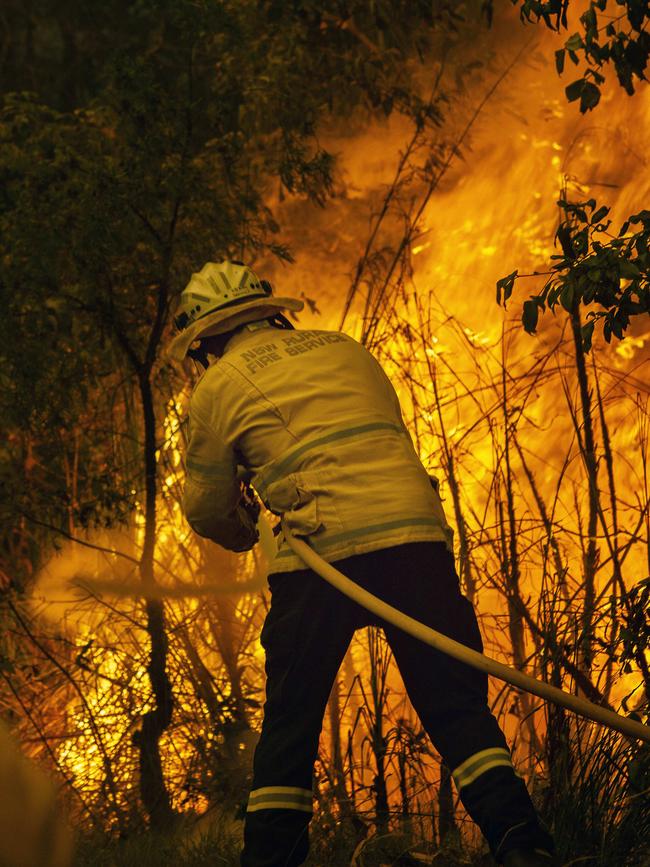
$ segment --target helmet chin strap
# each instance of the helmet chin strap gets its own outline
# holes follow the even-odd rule
[[[277,313],[266,320],[268,322],[274,327],[284,330],[295,330],[291,322],[281,313]]]
[[[207,353],[201,344],[195,349],[190,348],[187,352],[187,356],[199,364],[206,370],[209,366],[209,362]]]

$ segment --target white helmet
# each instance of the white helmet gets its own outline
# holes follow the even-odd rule
[[[284,309],[299,311],[305,306],[300,299],[273,297],[271,284],[265,280],[260,280],[255,273],[241,262],[224,260],[220,263],[207,262],[199,272],[192,274],[190,281],[181,294],[180,302],[174,322],[179,332],[168,347],[168,355],[178,361],[184,358],[193,342],[201,338],[226,332],[246,322],[271,316]]]

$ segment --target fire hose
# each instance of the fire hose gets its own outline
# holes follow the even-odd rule
[[[346,596],[379,617],[445,654],[481,671],[498,678],[514,686],[630,737],[642,740],[650,744],[650,727],[553,686],[497,661],[438,632],[383,601],[358,585],[318,555],[306,542],[293,536],[283,520],[282,528],[285,539],[293,551],[306,565]]]
[[[306,565],[346,596],[369,611],[439,651],[485,673],[630,737],[650,744],[650,727],[514,669],[464,645],[414,619],[365,590],[323,559],[306,543],[292,534],[284,521],[273,530],[265,517],[256,510],[255,515],[260,529],[261,543],[267,557],[272,557],[275,546],[273,539],[280,527],[289,546]],[[229,585],[180,587],[177,592],[168,588],[158,588],[158,592],[143,593],[141,586],[117,586],[113,580],[106,582],[85,579],[72,582],[86,591],[97,593],[117,593],[121,595],[145,595],[149,598],[185,597],[189,595],[204,596],[208,592],[223,595],[256,591],[263,586],[258,578],[246,583],[236,582]]]

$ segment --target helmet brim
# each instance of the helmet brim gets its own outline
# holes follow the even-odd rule
[[[260,298],[231,307],[210,313],[193,323],[173,338],[163,354],[170,360],[181,361],[185,358],[192,343],[202,338],[227,332],[249,321],[270,317],[282,310],[288,310],[297,312],[303,309],[305,303],[300,299],[281,297],[269,296],[264,298]]]

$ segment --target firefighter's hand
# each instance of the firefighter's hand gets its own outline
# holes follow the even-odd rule
[[[238,553],[242,553],[252,549],[259,540],[259,532],[257,528],[257,517],[259,514],[259,504],[254,503],[246,505],[242,497],[236,511],[236,519],[239,525],[238,531],[231,537],[227,546],[228,549]],[[254,508],[257,504],[257,510]]]
[[[255,529],[252,535],[248,535],[244,538],[238,539],[228,546],[230,551],[231,550],[236,553],[243,553],[252,549],[259,540],[259,532]]]
[[[257,524],[261,510],[261,504],[250,484],[242,484],[242,495],[240,504],[243,508],[253,523]]]

